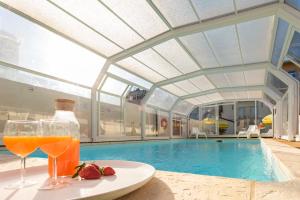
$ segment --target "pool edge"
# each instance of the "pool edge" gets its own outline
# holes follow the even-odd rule
[[[275,171],[275,172],[279,173],[280,176],[278,182],[285,182],[290,181],[296,179],[296,177],[292,174],[290,170],[276,155],[276,154],[268,144],[266,144],[265,139],[261,139],[260,138],[262,150],[266,153],[267,159],[270,159],[271,164]]]

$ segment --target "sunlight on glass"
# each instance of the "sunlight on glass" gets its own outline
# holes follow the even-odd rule
[[[103,91],[113,94],[121,96],[125,90],[127,86],[128,85],[124,83],[117,80],[113,79],[109,77],[108,77],[103,85],[101,89],[101,91]]]
[[[135,75],[128,72],[121,68],[114,65],[111,65],[107,72],[109,72],[124,79],[136,84],[139,86],[145,87],[146,89],[150,89],[152,85],[151,83]]]
[[[5,9],[0,8],[0,39],[1,43],[0,48],[0,60],[9,63],[35,71],[36,71],[88,86],[92,86],[104,63],[105,59],[49,31]]]

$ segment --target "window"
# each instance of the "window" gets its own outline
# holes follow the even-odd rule
[[[170,110],[174,103],[176,102],[177,98],[177,97],[161,89],[157,88],[156,88],[151,96],[148,101],[147,104],[155,106],[166,110]]]
[[[117,76],[121,78],[131,82],[138,85],[139,86],[144,87],[146,89],[150,89],[152,85],[153,84],[133,74],[126,71],[127,70],[121,69],[121,68],[114,65],[111,65],[108,70],[108,72]]]
[[[0,60],[4,62],[49,75],[58,77],[70,81],[78,83],[83,85],[92,86],[96,79],[105,61],[105,59],[83,48],[78,45],[67,40],[9,11],[0,7]]]
[[[280,18],[278,20],[278,24],[275,38],[273,50],[272,56],[272,60],[271,61],[274,66],[277,66],[280,58],[281,53],[285,39],[289,25],[286,21]]]

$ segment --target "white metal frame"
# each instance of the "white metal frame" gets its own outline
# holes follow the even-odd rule
[[[135,46],[124,50],[108,58],[102,54],[66,35],[45,24],[2,2],[0,2],[0,6],[10,10],[15,13],[67,39],[107,59],[92,88],[91,102],[92,112],[92,134],[94,139],[98,132],[98,117],[97,92],[101,87],[101,83],[106,77],[109,66],[120,60],[131,56],[137,53],[173,38],[175,39],[198,66],[201,70],[192,73],[183,75],[154,84],[148,93],[143,102],[142,116],[144,116],[144,108],[147,101],[156,87],[159,87],[179,81],[198,76],[216,73],[222,73],[234,71],[240,71],[265,68],[265,70],[270,63],[260,63],[247,65],[226,67],[221,67],[214,69],[202,69],[201,66],[191,54],[181,43],[178,39],[178,37],[198,32],[205,31],[229,25],[234,25],[243,22],[269,16],[275,15],[275,25],[273,29],[272,40],[270,51],[270,58],[271,60],[277,25],[278,17],[285,19],[290,25],[290,26],[279,61],[282,63],[291,39],[292,35],[296,28],[298,31],[300,27],[300,12],[281,1],[279,3],[275,3],[244,11],[238,12],[235,5],[235,14],[224,16],[199,23],[191,24],[176,28],[172,28],[168,22],[155,6],[151,0],[146,0],[149,4],[169,28],[170,30],[145,41]],[[87,87],[75,83],[27,69],[1,62],[1,64],[4,64],[9,67],[39,75],[43,77],[49,78],[82,87]],[[276,100],[278,100],[278,95],[274,94],[265,87],[263,91]],[[120,17],[113,13],[129,27],[139,35],[137,31],[134,29]],[[89,28],[93,29],[72,15],[75,20],[79,21]],[[177,102],[176,102],[168,112],[172,111]],[[99,1],[102,4],[108,8],[103,2]],[[63,10],[66,14],[71,15],[64,10]],[[129,85],[134,85],[131,81]],[[142,127],[144,122],[142,117]],[[294,127],[294,122],[290,125]],[[127,69],[123,68],[125,70],[129,72]]]

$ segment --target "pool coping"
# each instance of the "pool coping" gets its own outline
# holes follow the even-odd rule
[[[263,144],[268,148],[266,149],[271,151],[273,157],[280,166],[280,167],[288,177],[290,179],[287,181],[291,181],[296,179],[300,179],[300,149],[298,149],[294,147],[289,146],[289,145],[278,142],[271,139],[261,139],[262,144]]]
[[[284,163],[277,157],[276,153],[276,149],[273,148],[275,147],[269,144],[266,144],[266,141],[262,139],[260,139],[261,143],[261,147],[266,155],[267,158],[270,163],[271,163],[272,167],[281,177],[277,177],[280,179],[279,182],[284,182],[293,180],[295,177]]]

